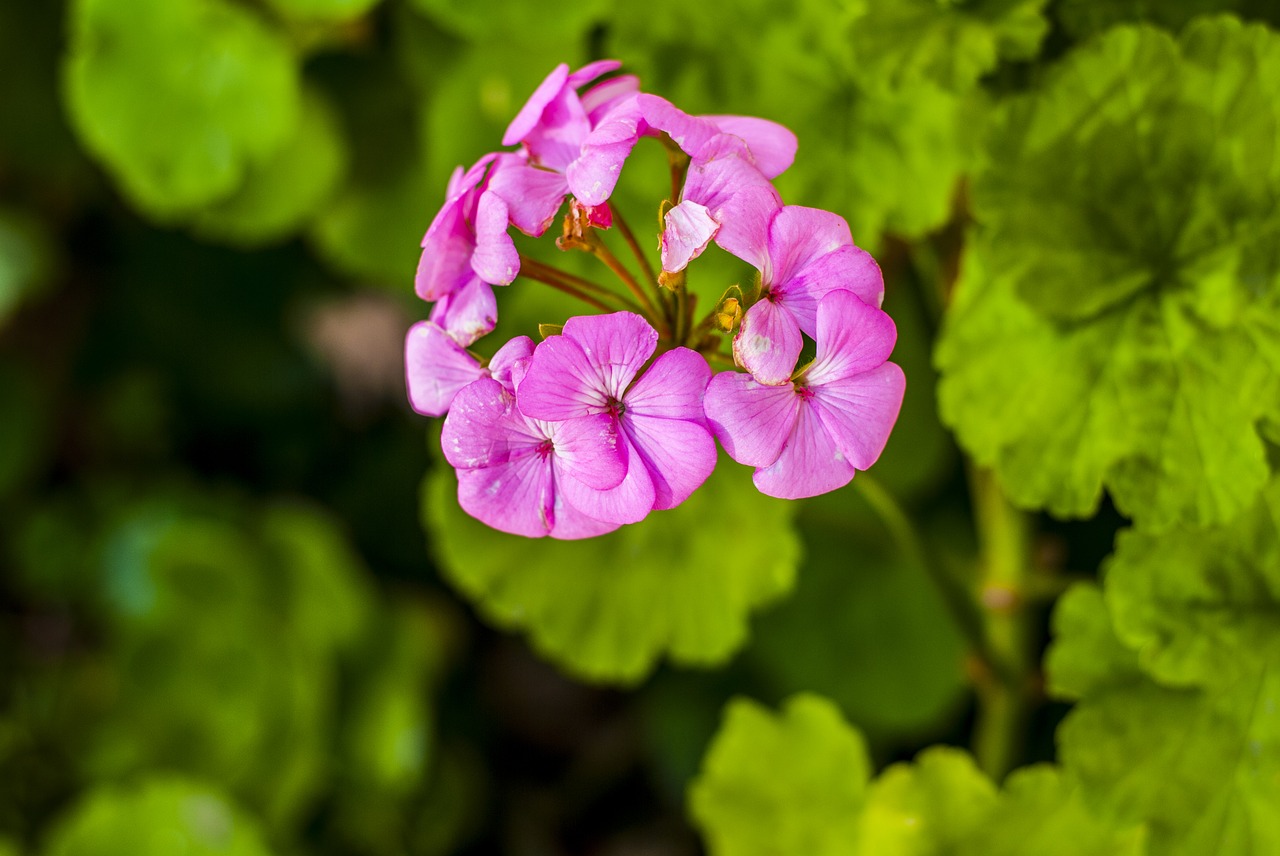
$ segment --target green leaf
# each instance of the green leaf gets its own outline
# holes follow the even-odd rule
[[[859,733],[842,721],[833,705],[819,696],[794,696],[777,717],[752,702],[738,698],[727,707],[724,724],[707,753],[701,775],[689,789],[690,811],[715,856],[793,853],[863,856],[1020,856],[1031,853],[1047,856],[1144,856],[1145,830],[1131,822],[1117,822],[1092,813],[1075,781],[1047,764],[1014,772],[1000,793],[965,751],[944,747],[929,748],[910,763],[893,764],[867,786],[868,763]]]
[[[457,505],[455,475],[443,466],[424,483],[423,510],[430,543],[446,576],[497,626],[529,632],[534,647],[568,671],[591,680],[631,683],[642,679],[663,655],[683,665],[708,666],[723,662],[746,641],[748,612],[790,590],[800,556],[800,542],[791,526],[795,505],[761,496],[750,483],[750,471],[724,460],[706,484],[678,509],[652,513],[647,520],[597,538],[580,541],[532,540],[497,532],[466,515]]]
[[[1252,509],[1230,524],[1206,530],[1182,528],[1156,535],[1137,529],[1120,533],[1115,554],[1106,565],[1107,599],[1121,640],[1139,653],[1142,664],[1158,681],[1174,685],[1203,684],[1252,669],[1256,661],[1280,662],[1280,481],[1273,481]]]
[[[1048,0],[963,0],[941,3],[936,0],[854,0],[847,28],[858,76],[867,85],[874,88],[926,81],[958,93],[972,87],[982,75],[994,69],[1001,58],[1028,59],[1035,56],[1049,25],[1041,13]]]
[[[946,747],[934,747],[923,752],[911,763],[894,764],[885,770],[872,784],[862,820],[856,853],[868,856],[916,856],[960,852],[958,848],[980,831],[996,808],[998,800],[995,786],[976,766],[968,752]]]
[[[771,686],[784,693],[812,690],[834,699],[851,719],[875,736],[914,734],[934,726],[964,698],[968,685],[963,668],[967,645],[926,571],[870,537],[852,535],[847,526],[809,526],[805,526],[806,560],[793,595],[758,619],[750,652],[751,660],[761,666]]]
[[[1064,30],[1075,37],[1082,39],[1119,24],[1144,21],[1176,32],[1197,16],[1229,11],[1239,13],[1262,12],[1269,0],[1153,0],[1059,0],[1054,11]]]
[[[473,0],[463,3],[452,0],[409,0],[416,9],[450,31],[473,40],[508,44],[514,39],[533,45],[549,40],[566,39],[583,35],[592,25],[603,22],[610,7],[606,0],[581,0],[552,7],[515,0]],[[567,55],[564,61],[573,62],[577,57]]]
[[[296,20],[334,22],[348,21],[365,15],[382,0],[268,0],[269,4],[282,15]]]
[[[989,145],[988,166],[975,180],[974,205],[978,222],[936,358],[942,373],[940,411],[978,462],[995,468],[1013,501],[1066,517],[1092,514],[1106,486],[1123,512],[1150,526],[1226,521],[1249,505],[1270,472],[1256,424],[1276,407],[1280,330],[1274,321],[1280,302],[1280,220],[1272,200],[1280,191],[1280,158],[1272,142],[1280,117],[1280,36],[1218,18],[1189,29],[1180,45],[1157,29],[1123,28],[1071,55],[1043,90],[1007,107]]]
[[[193,856],[267,856],[271,853],[254,818],[247,814],[214,787],[196,781],[167,776],[153,776],[128,785],[103,786],[91,791],[51,830],[42,856],[169,856],[177,851]]]
[[[998,810],[982,824],[974,827],[963,843],[955,852],[961,856],[1020,856],[1031,853],[1041,856],[1142,856],[1147,853],[1145,829],[1132,824],[1116,824],[1096,815],[1087,807],[1075,782],[1050,765],[1038,765],[1015,771],[1005,783]]]
[[[107,167],[136,206],[157,219],[172,219],[229,195],[239,187],[251,165],[265,161],[278,150],[295,127],[299,96],[295,58],[281,36],[243,6],[216,0],[79,0],[70,9],[70,45],[65,66],[65,99],[74,125],[87,148]]]
[[[1120,822],[1146,822],[1151,830],[1152,853],[1203,856],[1226,853],[1255,856],[1280,852],[1280,818],[1273,809],[1280,801],[1280,678],[1274,668],[1258,668],[1251,676],[1211,689],[1168,689],[1148,680],[1114,687],[1083,700],[1058,730],[1058,742],[1064,766],[1081,780],[1086,796],[1098,810],[1113,814]]]
[[[1092,583],[1075,585],[1058,601],[1053,614],[1053,633],[1055,641],[1046,654],[1046,669],[1051,693],[1062,699],[1079,699],[1116,685],[1124,685],[1142,678],[1137,656],[1119,642],[1109,619],[1101,589]]]
[[[1065,600],[1056,622],[1058,631],[1049,659],[1050,682],[1057,692],[1080,695],[1081,700],[1057,731],[1061,760],[1068,774],[1080,782],[1082,796],[1093,810],[1119,824],[1145,823],[1150,831],[1150,853],[1174,856],[1209,856],[1226,853],[1254,856],[1276,852],[1280,844],[1280,817],[1273,811],[1280,798],[1280,673],[1264,652],[1241,652],[1241,659],[1228,674],[1212,676],[1211,682],[1183,688],[1169,688],[1134,667],[1139,656],[1121,643],[1095,589]]]
[[[690,814],[705,836],[712,856],[768,856],[791,853],[812,856],[847,854],[856,836],[870,771],[866,750],[860,735],[842,719],[837,706],[817,695],[793,696],[777,716],[752,701],[737,698],[728,705],[721,730],[708,750],[700,776],[689,787]]]
[[[193,224],[197,233],[231,243],[249,245],[277,241],[287,237],[319,215],[341,179],[346,167],[347,155],[345,143],[336,113],[317,91],[306,92],[298,122],[290,137],[270,158],[248,169],[242,186],[234,194],[195,214]]]

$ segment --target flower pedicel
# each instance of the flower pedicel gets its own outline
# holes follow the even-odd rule
[[[506,130],[502,143],[518,150],[487,154],[468,170],[456,169],[442,206],[424,236],[415,291],[433,305],[428,319],[411,327],[406,340],[406,373],[410,402],[420,414],[446,417],[442,434],[445,459],[457,470],[459,502],[468,513],[499,530],[531,537],[580,538],[598,535],[684,502],[715,469],[717,438],[733,460],[755,468],[754,483],[766,495],[788,498],[812,496],[843,486],[880,456],[899,411],[906,381],[899,367],[887,361],[897,337],[893,321],[880,309],[884,285],[876,261],[855,245],[844,219],[829,211],[785,205],[771,182],[795,160],[796,138],[777,123],[749,116],[690,116],[658,96],[641,93],[636,77],[606,77],[621,64],[601,60],[572,72],[562,64],[545,79]],[[486,363],[467,349],[496,326],[495,290],[519,277],[543,283],[582,300],[594,313],[572,317],[539,344],[522,335],[506,343]],[[662,270],[656,272],[624,219],[608,203],[624,165],[637,143],[647,136],[666,146],[671,169],[659,239]],[[706,316],[697,320],[684,277],[711,242],[757,268],[758,280],[746,293],[734,285]],[[569,199],[560,249],[593,253],[622,285],[615,290],[519,254],[508,230],[543,237]],[[616,236],[636,258],[638,275],[613,254],[601,233]],[[797,365],[806,336],[815,342],[816,359]],[[711,362],[743,368],[713,372]]]

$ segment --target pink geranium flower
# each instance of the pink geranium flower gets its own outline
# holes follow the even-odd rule
[[[706,415],[717,437],[734,461],[757,468],[752,479],[759,490],[767,495],[792,499],[817,495],[846,485],[858,470],[867,470],[880,456],[901,407],[906,382],[900,367],[887,361],[896,340],[896,329],[889,316],[848,291],[833,291],[822,298],[816,310],[817,354],[815,360],[790,381],[780,384],[764,384],[741,372],[723,372],[713,378],[706,391]]]
[[[786,383],[803,346],[802,333],[814,338],[817,324],[816,313],[820,299],[835,291],[849,291],[871,306],[880,307],[884,291],[882,273],[872,256],[853,244],[849,228],[843,217],[828,211],[797,206],[786,206],[774,212],[756,250],[761,277],[761,294],[745,315],[733,344],[734,358],[762,384]]]
[[[617,422],[604,414],[553,422],[528,418],[516,405],[532,343],[522,336],[497,354],[489,367],[493,377],[480,377],[457,392],[441,432],[445,459],[457,470],[459,503],[466,512],[500,531],[531,537],[570,539],[590,537],[611,531],[619,525],[592,518],[568,499],[574,489],[606,490],[617,486],[625,476],[626,466],[619,444]]]
[[[519,409],[527,416],[547,420],[569,420],[585,416],[606,416],[616,422],[622,455],[628,470],[618,485],[599,489],[583,482],[569,488],[571,501],[594,517],[618,523],[631,523],[644,518],[652,509],[668,509],[680,504],[707,479],[715,465],[715,445],[703,418],[702,397],[711,373],[705,359],[687,348],[676,348],[661,355],[638,381],[637,376],[656,348],[658,334],[643,318],[627,311],[609,315],[570,318],[560,334],[538,344],[520,389]]]

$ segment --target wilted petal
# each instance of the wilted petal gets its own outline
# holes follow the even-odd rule
[[[762,385],[746,374],[730,371],[717,374],[708,385],[704,404],[706,416],[715,434],[731,458],[742,464],[755,467],[768,466],[776,460],[796,421],[800,398],[791,384],[777,385]]]
[[[701,422],[649,417],[637,414],[629,407],[622,419],[623,432],[631,444],[631,449],[638,454],[632,457],[629,467],[644,464],[654,488],[653,509],[660,510],[675,508],[704,483],[714,469],[716,461],[715,443],[710,432]]]
[[[758,168],[771,180],[789,168],[794,161],[798,143],[795,134],[781,124],[757,117],[718,115],[701,117],[712,121],[722,132],[738,136],[746,142]]]
[[[764,384],[783,384],[790,378],[803,345],[801,332],[794,317],[783,307],[774,303],[766,296],[751,306],[744,317],[739,330],[733,341],[733,351],[736,361],[750,372],[757,381]]]
[[[892,319],[883,311],[867,305],[847,292],[833,292],[824,298],[819,306],[817,316],[817,351],[815,361],[805,370],[805,382],[812,386],[829,383],[876,368],[887,360],[896,342],[896,328]]]
[[[536,237],[543,235],[556,216],[568,191],[566,180],[562,174],[532,166],[516,155],[505,155],[500,157],[490,177],[488,188],[490,192],[495,193],[507,204],[510,222],[526,234]]]
[[[496,302],[492,288],[474,274],[468,282],[434,304],[429,319],[445,330],[454,341],[465,347],[492,331],[496,323]]]
[[[905,377],[901,369],[893,363],[884,363],[870,371],[811,388],[814,397],[810,400],[837,446],[852,465],[860,470],[867,470],[882,453],[900,411],[905,391]]]
[[[655,497],[654,484],[640,456],[624,435],[619,434],[627,468],[625,477],[618,485],[606,490],[595,489],[577,479],[566,478],[559,483],[567,503],[594,519],[620,524],[634,523],[644,519],[654,507]]]
[[[472,270],[487,283],[505,286],[514,280],[519,270],[519,255],[507,231],[509,216],[508,204],[493,191],[487,191],[479,197],[475,223],[476,235],[476,245],[471,261]]]
[[[412,325],[406,336],[405,349],[406,381],[409,399],[415,411],[428,416],[441,416],[446,413],[459,390],[483,376],[484,372],[478,361],[436,324],[426,321]]]
[[[836,444],[812,406],[806,403],[801,405],[795,425],[776,461],[767,467],[757,470],[752,477],[756,487],[766,495],[787,499],[796,499],[814,496],[828,492],[849,483],[855,474],[855,468]]]
[[[625,394],[626,413],[651,417],[691,421],[704,425],[703,398],[712,373],[705,358],[688,348],[678,347],[661,355]]]
[[[711,217],[706,207],[696,202],[685,201],[667,211],[665,218],[665,225],[660,244],[662,270],[673,272],[681,270],[702,253],[720,228],[720,224]]]
[[[844,246],[853,244],[851,233],[845,219],[832,212],[799,206],[785,206],[776,213],[770,225],[768,241],[770,266],[765,272],[767,284],[783,283],[799,273],[807,264]]]

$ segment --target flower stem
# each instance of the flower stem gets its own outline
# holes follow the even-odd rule
[[[543,283],[585,302],[601,311],[610,312],[622,309],[640,312],[639,306],[623,297],[605,289],[597,284],[525,256],[521,255],[520,275]]]
[[[980,546],[980,574],[978,596],[987,637],[1008,673],[976,676],[978,713],[973,740],[974,753],[981,767],[997,782],[1014,767],[1023,753],[1027,720],[1030,713],[1034,666],[1030,644],[1032,631],[1026,596],[1030,564],[1030,528],[1027,516],[1011,506],[991,471],[971,466],[968,473]]]
[[[642,313],[657,324],[661,336],[668,338],[672,335],[671,326],[665,314],[658,312],[647,292],[629,271],[596,234],[592,233],[589,249],[621,280],[643,308]]]
[[[880,518],[897,547],[909,562],[924,570],[936,587],[953,619],[969,643],[971,654],[980,664],[985,673],[1011,678],[1011,671],[993,645],[978,605],[964,584],[948,571],[928,553],[922,539],[907,513],[892,493],[867,472],[859,472],[852,483]]]
[[[657,284],[657,275],[649,259],[640,246],[633,232],[626,221],[618,210],[613,208],[612,212],[614,224],[618,227],[621,234],[641,266],[647,280],[656,288]]]

